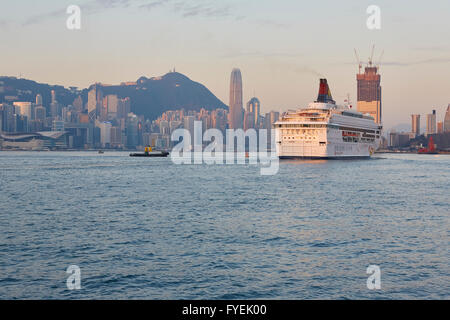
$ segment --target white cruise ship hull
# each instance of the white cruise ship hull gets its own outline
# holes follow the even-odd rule
[[[289,129],[281,128],[276,128],[276,140],[277,154],[280,159],[305,158],[308,159],[342,159],[365,158],[371,157],[379,145],[380,139],[380,128],[372,122],[359,119],[352,120],[353,123],[349,123],[339,115],[335,115],[333,120],[338,120],[340,124],[327,122],[327,123],[306,124],[306,126],[314,126],[319,128],[305,127],[304,123],[289,124]],[[363,134],[370,135],[370,140],[363,138]]]
[[[277,149],[277,154],[280,159],[344,159],[369,158],[373,153],[374,147],[371,145],[356,144],[329,144],[325,146],[303,145],[280,145]]]

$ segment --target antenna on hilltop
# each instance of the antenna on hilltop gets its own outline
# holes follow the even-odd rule
[[[361,72],[362,64],[356,49],[355,47],[354,51],[355,55],[358,65],[359,71],[358,73],[360,74]]]

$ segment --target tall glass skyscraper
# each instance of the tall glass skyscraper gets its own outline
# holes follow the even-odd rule
[[[254,97],[247,103],[247,112],[252,113],[254,117],[253,122],[253,126],[254,128],[258,128],[259,127],[260,117],[260,102],[258,98]]]
[[[230,99],[228,121],[230,129],[234,129],[243,128],[243,109],[242,86],[242,78],[241,73],[239,69],[236,68],[232,70],[230,82]]]

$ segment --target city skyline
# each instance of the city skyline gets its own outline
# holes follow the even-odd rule
[[[428,114],[429,110],[436,109],[438,119],[442,118],[450,99],[444,89],[450,81],[450,75],[440,71],[450,62],[450,47],[442,44],[442,39],[448,38],[450,30],[445,14],[450,8],[448,1],[436,1],[432,8],[418,1],[394,3],[380,0],[382,30],[368,30],[365,24],[369,2],[363,1],[357,5],[343,5],[330,1],[320,4],[285,1],[277,4],[266,1],[230,1],[226,3],[215,1],[186,2],[178,6],[176,1],[86,1],[78,2],[82,10],[82,28],[78,31],[67,30],[65,26],[67,1],[62,1],[55,5],[54,1],[1,3],[0,32],[5,44],[1,57],[9,63],[2,67],[2,75],[22,77],[48,83],[86,87],[96,82],[111,83],[134,80],[143,75],[150,76],[161,74],[174,67],[195,80],[204,83],[221,101],[228,101],[228,87],[225,75],[234,67],[239,67],[245,76],[243,101],[247,101],[254,95],[260,99],[263,113],[272,110],[282,111],[305,106],[315,95],[315,84],[318,78],[326,77],[332,85],[336,101],[341,104],[349,92],[352,101],[356,101],[356,87],[354,75],[358,69],[353,55],[353,48],[357,49],[364,63],[373,43],[377,46],[375,57],[376,62],[381,50],[385,51],[380,72],[383,76],[383,114],[385,129],[408,121],[407,115],[413,113]],[[308,27],[317,17],[327,17],[320,26]],[[334,33],[324,41],[315,41],[328,34],[331,29]],[[418,16],[423,23],[417,24]]]
[[[97,82],[90,86],[87,94],[87,98],[83,105],[81,97],[82,89],[76,90],[76,87],[69,87],[72,93],[78,95],[70,107],[74,107],[77,112],[82,113],[84,109],[89,116],[90,120],[94,122],[97,118],[101,121],[109,120],[107,118],[115,118],[119,109],[123,110],[122,101],[116,94],[109,94],[103,95],[102,88],[114,87],[112,84],[104,84]],[[243,108],[242,87],[243,87],[242,76],[239,68],[233,68],[230,79],[229,103],[230,117],[235,118],[239,115],[241,119],[237,119],[238,125],[233,124],[234,120],[230,118],[228,120],[229,128],[249,128],[253,127],[258,128],[260,125],[258,118],[261,113],[261,103],[257,97],[252,97],[246,104],[246,109]],[[365,68],[365,73],[358,73],[357,76],[358,93],[357,110],[363,113],[369,113],[374,117],[376,122],[380,122],[381,118],[381,97],[380,76],[377,72],[378,66],[369,66]],[[51,90],[51,103],[45,102],[41,93],[37,90],[34,98],[19,99],[16,97],[8,97],[9,102],[18,105],[25,104],[29,110],[21,113],[29,119],[39,118],[34,116],[35,112],[34,107],[48,105],[47,114],[54,119],[57,115],[61,116],[62,109],[67,105],[61,105],[57,100],[57,94],[55,90]],[[425,134],[432,134],[438,132],[439,124],[446,132],[450,126],[445,124],[448,117],[448,107],[442,118],[438,117],[435,109],[432,109],[432,114],[426,113],[422,120],[419,113],[418,124],[427,128]],[[360,103],[368,104],[365,102],[372,100],[371,96],[378,95],[378,101],[372,111],[361,109]],[[141,81],[149,81],[145,78],[141,78],[133,82],[123,82],[115,87],[122,87],[131,86],[145,83]],[[385,134],[398,131],[403,132],[414,132],[414,125],[409,129],[385,128]],[[164,76],[165,77],[171,74],[176,75],[192,81],[184,75],[177,73],[174,69]],[[372,85],[370,72],[375,69],[376,80]],[[113,111],[107,110],[108,100],[112,99]],[[153,77],[149,80],[157,81],[164,77]],[[344,104],[352,105],[351,100],[344,100]],[[233,117],[233,109],[237,111]],[[249,122],[249,118],[255,118]],[[270,109],[269,113],[275,111]],[[33,113],[33,117],[29,116]]]

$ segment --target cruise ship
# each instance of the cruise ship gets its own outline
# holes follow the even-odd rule
[[[280,159],[302,158],[315,159],[370,158],[380,144],[382,126],[376,123],[372,116],[352,110],[351,106],[338,106],[333,99],[326,79],[320,79],[320,87],[317,101],[309,104],[307,108],[285,113],[274,125],[275,130],[276,148],[277,154]]]

